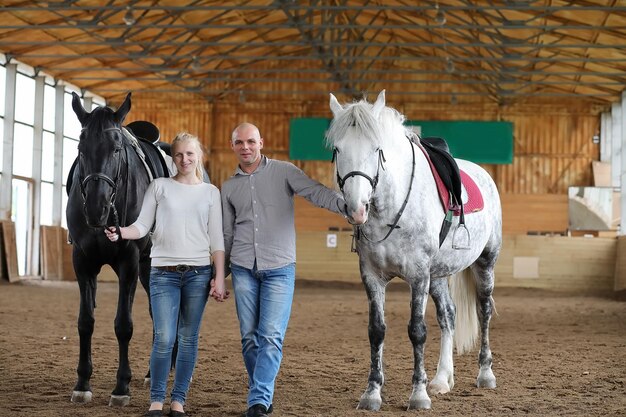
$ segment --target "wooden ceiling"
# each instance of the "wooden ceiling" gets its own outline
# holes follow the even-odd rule
[[[0,0],[0,51],[7,57],[110,100],[130,91],[159,93],[166,101],[169,95],[186,91],[212,103],[219,100],[243,101],[326,100],[330,91],[355,97],[385,88],[390,95],[403,96],[405,101],[449,103],[468,102],[518,103],[541,97],[563,100],[582,100],[604,105],[619,101],[626,84],[626,0],[502,0],[452,0],[430,1],[400,0],[339,0],[317,1],[273,0],[244,1],[180,0],[153,1],[143,0],[89,0],[29,1]]]

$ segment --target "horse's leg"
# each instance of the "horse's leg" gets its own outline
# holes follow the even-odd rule
[[[424,346],[426,339],[425,313],[430,281],[428,270],[427,272],[418,275],[411,281],[409,280],[411,288],[411,317],[408,328],[409,337],[413,345],[414,359],[414,372],[412,380],[413,387],[409,402],[408,409],[431,409],[431,401],[427,393],[427,376],[425,371],[424,358]]]
[[[119,276],[118,306],[114,326],[119,348],[119,360],[116,386],[112,392],[109,404],[111,406],[127,406],[130,402],[130,382],[132,375],[128,357],[128,347],[133,333],[132,310],[132,306],[136,289],[138,274],[138,256],[129,252],[124,263],[115,269]]]
[[[357,409],[372,410],[376,411],[380,409],[382,402],[381,392],[384,384],[383,357],[383,349],[386,327],[384,319],[385,288],[387,281],[383,281],[379,276],[361,265],[361,270],[362,280],[364,284],[369,302],[369,319],[368,332],[370,344],[371,356],[371,362],[367,388],[360,399]]]
[[[75,244],[73,248],[73,263],[76,274],[80,292],[80,303],[78,321],[78,330],[80,342],[80,347],[79,360],[77,370],[78,378],[71,397],[71,401],[77,403],[86,403],[91,401],[92,397],[92,393],[90,385],[90,379],[92,374],[91,343],[95,320],[94,315],[97,285],[97,277],[100,267],[95,270],[92,263],[87,261],[82,258],[80,250]]]
[[[496,388],[496,378],[492,370],[492,356],[489,341],[489,326],[492,315],[495,309],[495,304],[492,296],[494,285],[494,266],[497,255],[488,255],[486,251],[472,266],[473,271],[476,279],[479,310],[479,316],[481,331],[481,337],[479,359],[479,371],[477,379],[477,387],[484,388]]]
[[[430,280],[430,294],[436,306],[437,318],[441,331],[440,356],[436,374],[429,384],[428,391],[431,394],[444,394],[450,392],[454,385],[453,345],[453,341],[455,318],[455,307],[448,290],[448,278],[439,278]]]

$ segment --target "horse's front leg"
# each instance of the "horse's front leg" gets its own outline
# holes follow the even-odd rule
[[[128,348],[133,333],[132,310],[132,306],[136,289],[138,274],[138,255],[134,254],[129,254],[125,259],[124,263],[115,269],[118,274],[119,281],[118,302],[117,312],[114,323],[115,333],[118,341],[119,351],[119,360],[116,386],[112,392],[109,404],[111,406],[127,406],[130,402],[130,382],[132,375],[128,357]]]
[[[453,344],[454,329],[455,323],[455,307],[449,293],[448,284],[448,278],[438,278],[430,280],[430,294],[435,304],[436,308],[437,318],[441,331],[440,355],[436,374],[427,387],[430,394],[444,394],[450,392],[454,386]]]
[[[412,381],[413,386],[412,393],[409,399],[408,409],[431,409],[431,401],[427,393],[427,385],[428,379],[425,371],[424,358],[424,346],[426,339],[425,313],[430,281],[428,271],[420,274],[408,281],[411,287],[411,316],[408,328],[408,334],[413,346],[414,358],[414,371]]]
[[[384,384],[383,359],[383,349],[386,326],[384,320],[385,289],[387,281],[383,280],[380,276],[365,268],[361,265],[362,280],[365,286],[369,303],[369,321],[368,330],[371,353],[371,362],[367,388],[360,399],[357,409],[372,410],[376,411],[380,409],[382,402],[381,392]]]
[[[78,319],[78,330],[80,342],[80,347],[79,360],[77,368],[78,378],[72,393],[71,401],[77,403],[86,403],[92,401],[92,393],[90,385],[90,379],[92,374],[91,343],[95,321],[94,313],[97,285],[97,276],[99,269],[94,270],[91,263],[82,258],[76,245],[73,247],[73,261],[79,287],[80,295],[80,303]]]

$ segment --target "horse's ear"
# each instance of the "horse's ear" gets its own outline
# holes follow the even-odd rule
[[[81,126],[84,126],[87,117],[89,113],[85,110],[77,93],[73,92],[72,93],[72,107],[78,119],[81,124]]]
[[[339,112],[343,110],[343,108],[336,98],[331,92],[330,95],[330,108],[334,116],[337,116]]]
[[[115,113],[115,117],[117,121],[121,124],[122,124],[125,118],[129,112],[131,108],[131,92],[129,92],[121,106],[119,107]]]
[[[385,90],[383,89],[379,94],[376,101],[373,106],[373,112],[376,116],[380,115],[380,113],[385,106]]]

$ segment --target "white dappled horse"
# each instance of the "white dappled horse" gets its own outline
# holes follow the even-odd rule
[[[369,301],[369,337],[371,349],[371,364],[367,387],[358,404],[359,409],[379,410],[382,402],[381,391],[384,383],[383,362],[383,348],[385,332],[384,307],[386,285],[393,277],[399,277],[409,284],[411,291],[411,309],[408,332],[413,347],[414,359],[413,386],[408,409],[427,409],[431,407],[429,395],[449,392],[454,386],[453,361],[453,337],[459,354],[471,350],[480,335],[479,370],[477,380],[478,387],[496,388],[496,379],[492,371],[492,357],[489,344],[489,325],[493,310],[494,266],[501,247],[502,236],[500,199],[495,184],[486,171],[470,161],[457,160],[458,167],[473,180],[484,201],[482,209],[465,215],[465,225],[469,234],[464,250],[455,249],[451,232],[440,247],[439,234],[445,214],[428,160],[420,148],[419,139],[404,123],[404,115],[385,105],[384,89],[373,105],[364,100],[342,106],[331,93],[330,107],[334,116],[327,134],[327,142],[333,149],[338,182],[345,199],[350,220],[355,226],[355,243],[358,254],[361,275]],[[433,298],[437,309],[437,318],[442,332],[440,357],[435,377],[428,383],[424,362],[424,344],[426,340],[425,311],[429,292]],[[452,219],[452,231],[459,227],[459,216]],[[448,291],[448,276],[452,287]]]

